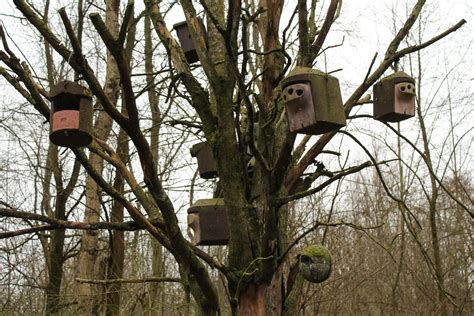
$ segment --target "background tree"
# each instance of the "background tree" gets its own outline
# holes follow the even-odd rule
[[[74,207],[84,213],[83,221],[65,215],[58,205],[50,213],[22,212],[26,204],[35,210],[38,203],[29,199],[27,204],[3,201],[2,216],[29,220],[31,228],[18,230],[14,223],[1,237],[5,238],[52,230],[52,236],[65,233],[66,229],[82,229],[81,250],[67,271],[60,303],[55,304],[78,314],[134,312],[167,313],[168,304],[175,304],[172,311],[209,315],[227,311],[242,315],[284,314],[334,312],[341,306],[349,313],[386,311],[382,303],[390,302],[390,311],[402,312],[410,296],[404,287],[412,281],[428,299],[437,292],[433,311],[445,313],[452,308],[464,312],[470,287],[462,287],[456,296],[449,291],[441,256],[438,200],[441,193],[446,205],[455,205],[458,223],[472,220],[471,184],[456,179],[447,186],[431,159],[427,130],[424,126],[423,99],[419,99],[418,113],[424,149],[420,150],[404,134],[389,126],[386,135],[400,136],[398,149],[393,151],[399,164],[394,176],[389,173],[393,158],[379,153],[390,143],[369,151],[363,135],[354,136],[359,124],[356,107],[371,100],[363,95],[389,68],[456,31],[464,24],[463,20],[428,40],[420,37],[413,41],[411,37],[425,2],[420,0],[411,6],[404,22],[396,23],[395,37],[387,44],[382,58],[375,58],[346,99],[343,110],[350,121],[348,129],[327,133],[318,138],[289,133],[280,83],[290,68],[297,66],[325,68],[330,45],[324,43],[334,23],[341,15],[342,1],[333,0],[326,6],[316,1],[286,4],[282,1],[224,1],[220,0],[180,1],[200,63],[191,66],[165,20],[174,5],[159,1],[144,1],[144,7],[132,2],[107,1],[103,9],[91,1],[60,9],[52,22],[52,14],[40,14],[43,5],[14,0],[17,12],[44,39],[46,56],[54,56],[58,67],[50,61],[46,80],[20,59],[18,51],[10,49],[11,38],[2,32],[1,74],[43,117],[34,116],[33,127],[50,117],[47,88],[62,77],[54,77],[55,69],[69,69],[93,92],[95,99],[94,141],[85,149],[70,149],[46,166],[54,170],[56,200],[63,198],[61,173],[55,172],[55,165],[69,167],[72,175],[85,182],[85,203],[80,195]],[[214,194],[223,197],[228,211],[230,238],[226,251],[198,248],[189,241],[179,220],[179,211],[193,200],[195,189],[201,197],[214,185],[197,181],[186,165],[190,162],[184,157],[191,139],[205,139],[211,146],[218,165],[219,178]],[[336,258],[333,281],[327,285],[309,287],[297,272],[296,255],[306,242],[327,244]],[[372,183],[375,188],[345,186],[344,178],[360,172],[359,182]],[[48,199],[51,173],[46,169],[42,199]],[[343,150],[348,143],[368,158],[361,160]],[[405,157],[405,142],[423,159],[418,161]],[[425,222],[424,205],[416,199],[424,194],[429,202],[429,217]],[[354,290],[373,277],[373,292]],[[429,187],[418,172],[420,164],[428,170]],[[178,199],[174,193],[184,187],[192,198]],[[343,205],[351,205],[354,211],[347,215],[337,210]],[[249,151],[255,161],[253,174],[248,173]],[[462,255],[465,263],[454,270],[469,269],[469,255]],[[359,255],[368,249],[372,256],[369,262]],[[199,16],[206,20],[207,34],[200,27]],[[155,282],[152,286],[133,288],[138,283]],[[410,194],[416,180],[422,189]],[[417,271],[408,263],[425,263]],[[80,162],[86,174],[80,174],[76,162]],[[79,271],[73,283],[71,267]],[[427,237],[423,227],[431,227],[431,236]],[[469,236],[455,247],[468,245]],[[294,12],[287,16],[282,13],[288,7]],[[135,231],[127,237],[119,231]],[[129,216],[125,222],[122,213],[124,208]],[[456,138],[451,138],[454,156]],[[153,237],[151,246],[143,241]],[[73,290],[77,297],[66,298]],[[63,245],[51,255],[59,255]],[[376,172],[364,173],[371,166]],[[464,285],[470,275],[463,274]],[[120,295],[124,290],[134,295]],[[44,161],[45,153],[36,159]],[[11,246],[7,254],[15,254]],[[347,278],[355,268],[358,272]],[[194,303],[187,300],[191,293]]]

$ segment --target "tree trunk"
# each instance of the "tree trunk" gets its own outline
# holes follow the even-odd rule
[[[50,315],[58,313],[60,302],[60,291],[63,273],[62,267],[63,265],[63,253],[65,230],[63,229],[59,229],[51,232],[51,238],[47,249],[44,251],[47,258],[48,268],[48,282],[46,286],[46,313]],[[66,201],[63,197],[60,191],[62,189],[61,176],[57,160],[58,154],[57,148],[54,144],[50,144],[48,155],[47,169],[50,174],[46,178],[47,182],[44,184],[49,187],[44,189],[44,193],[43,206],[47,209],[49,209],[49,216],[53,216],[54,218],[64,220],[65,218],[65,205]],[[57,196],[53,212],[49,205],[50,201],[49,194],[49,189],[51,176],[51,172],[55,174],[56,184]]]
[[[282,315],[283,311],[282,275],[282,268],[279,268],[274,274],[270,284],[262,284],[252,283],[240,294],[239,301],[238,315],[243,316],[275,316]]]
[[[64,257],[63,259],[65,232],[64,228],[51,231],[51,238],[47,249],[44,249],[48,271],[48,282],[46,286],[46,314],[51,315],[56,314],[59,310],[61,285],[63,273],[63,267]],[[60,191],[63,183],[56,183],[56,190],[57,194],[54,212],[51,208],[51,197],[50,190],[52,173],[55,173],[54,177],[57,182],[62,181],[58,163],[58,150],[56,145],[49,143],[43,193],[42,208],[47,212],[48,216],[53,216],[57,219],[65,220],[65,209],[66,199],[64,199]],[[54,85],[53,64],[53,60],[50,49],[49,43],[45,41],[44,46],[45,52],[47,76],[50,88]],[[48,18],[50,1],[46,1],[43,17],[43,22],[48,23]]]
[[[153,165],[156,167],[155,172],[158,173],[159,157],[160,124],[162,119],[159,104],[159,95],[156,93],[155,82],[153,74],[153,46],[151,33],[152,29],[150,18],[146,15],[144,24],[145,46],[145,68],[147,85],[150,87],[147,92],[151,112],[152,122],[152,126],[150,129],[150,147],[155,164]],[[147,304],[149,315],[159,315],[161,309],[161,314],[165,314],[162,291],[163,291],[163,286],[160,282],[149,284],[149,296]],[[153,253],[152,262],[152,277],[159,277],[163,276],[163,247],[154,237],[150,235],[150,240]]]
[[[124,231],[112,231],[110,247],[111,245],[108,269],[108,279],[117,279],[122,278],[123,274],[125,253],[124,238]],[[106,301],[107,306],[106,309],[106,315],[120,315],[121,291],[121,283],[110,284],[107,288]],[[117,153],[122,162],[126,165],[129,161],[129,138],[126,132],[120,127],[118,138]],[[132,60],[132,53],[135,43],[136,26],[129,23],[130,29],[127,38],[125,49],[128,59],[129,66]],[[124,206],[119,202],[115,200],[112,207],[111,218],[111,222],[123,222],[124,216]],[[123,195],[125,182],[121,173],[117,170],[114,184],[114,188]],[[123,100],[121,110],[122,114],[127,115],[126,105]],[[122,95],[122,100],[126,99]]]
[[[124,236],[124,231],[112,231],[110,247],[111,245],[108,267],[108,279],[120,279],[123,275],[124,259],[125,255]],[[108,315],[120,315],[121,287],[121,283],[113,283],[107,286],[106,313]],[[125,162],[127,161],[129,152],[128,139],[127,135],[121,128],[118,138],[118,147],[117,151],[120,158]],[[124,214],[124,209],[123,205],[116,201],[114,201],[111,213],[111,221],[120,223],[123,222]],[[122,194],[124,190],[124,180],[120,172],[117,172],[113,187]]]
[[[98,253],[98,233],[95,231],[86,231],[82,238],[78,266],[78,277],[86,279],[95,279],[98,277],[94,273],[94,268]],[[84,222],[91,223],[99,221],[101,207],[99,197],[97,185],[90,175],[86,181],[86,207],[85,211]],[[78,287],[78,296],[77,315],[89,315],[98,309],[96,293],[96,286],[89,283],[81,283]],[[118,69],[115,61],[109,51],[107,54],[107,63],[105,93],[112,102],[116,105],[119,91]],[[118,28],[119,0],[108,0],[106,4],[106,24],[109,31],[112,35],[117,36],[118,32]],[[106,141],[110,133],[112,125],[112,119],[104,112],[100,112],[99,116],[94,127],[96,135],[99,139]],[[90,159],[91,165],[96,169],[99,174],[103,171],[103,159],[91,152]]]
[[[243,316],[261,316],[265,315],[264,310],[265,312],[265,297],[266,285],[250,284],[245,291],[241,293],[239,301],[239,308],[238,315]]]
[[[60,297],[60,292],[63,273],[63,263],[64,261],[63,254],[65,235],[65,229],[58,229],[51,232],[51,237],[49,258],[50,265],[48,271],[49,281],[46,288],[47,299],[46,312],[48,315],[57,313],[59,309]],[[65,201],[62,201],[62,198],[57,198],[56,209],[55,211],[57,219],[65,220]]]

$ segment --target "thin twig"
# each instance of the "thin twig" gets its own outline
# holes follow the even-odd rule
[[[163,277],[147,277],[149,278],[135,279],[108,279],[104,280],[88,279],[78,278],[74,279],[79,283],[100,284],[106,285],[108,284],[129,283],[163,283],[167,282],[172,283],[183,283],[183,280],[179,278]]]
[[[375,226],[365,227],[354,224],[349,222],[339,221],[340,222],[331,223],[317,222],[310,228],[304,232],[293,241],[278,259],[279,263],[283,262],[285,258],[291,249],[298,244],[301,239],[302,239],[307,235],[321,226],[326,227],[348,226],[357,230],[362,230],[362,231],[380,228],[381,227],[386,224],[383,224],[385,223]]]

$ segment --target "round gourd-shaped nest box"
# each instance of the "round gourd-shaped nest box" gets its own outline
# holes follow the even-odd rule
[[[314,283],[319,283],[323,282],[328,279],[331,273],[332,267],[332,259],[331,255],[329,251],[326,247],[319,245],[310,245],[305,248],[299,255],[299,270],[303,277],[308,281]]]

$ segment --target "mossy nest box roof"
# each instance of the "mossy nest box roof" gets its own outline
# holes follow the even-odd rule
[[[72,95],[75,95],[92,99],[92,92],[87,88],[82,86],[77,83],[70,81],[66,80],[64,81],[59,82],[54,86],[52,87],[49,93],[49,97],[50,99],[54,99],[56,97],[61,94],[68,93]]]
[[[197,208],[213,206],[221,206],[225,205],[224,200],[223,198],[215,198],[211,199],[201,199],[196,201],[196,202],[191,205],[191,208]]]
[[[298,75],[306,75],[310,74],[311,75],[326,76],[331,78],[335,78],[335,77],[317,69],[312,69],[314,68],[296,66],[295,68],[288,73],[287,77],[290,77]],[[283,87],[285,84],[286,83],[283,83]]]
[[[303,249],[303,250],[300,255],[305,255],[311,257],[322,257],[332,263],[332,258],[331,254],[327,248],[321,245],[310,245]]]
[[[299,270],[304,279],[310,282],[315,283],[319,283],[323,282],[328,279],[331,274],[332,268],[332,260],[331,255],[329,251],[326,247],[318,245],[312,245],[305,248],[299,256]]]
[[[381,79],[380,81],[392,81],[396,83],[401,82],[412,82],[414,85],[415,81],[414,78],[413,78],[406,73],[402,71],[398,71],[394,73]]]

